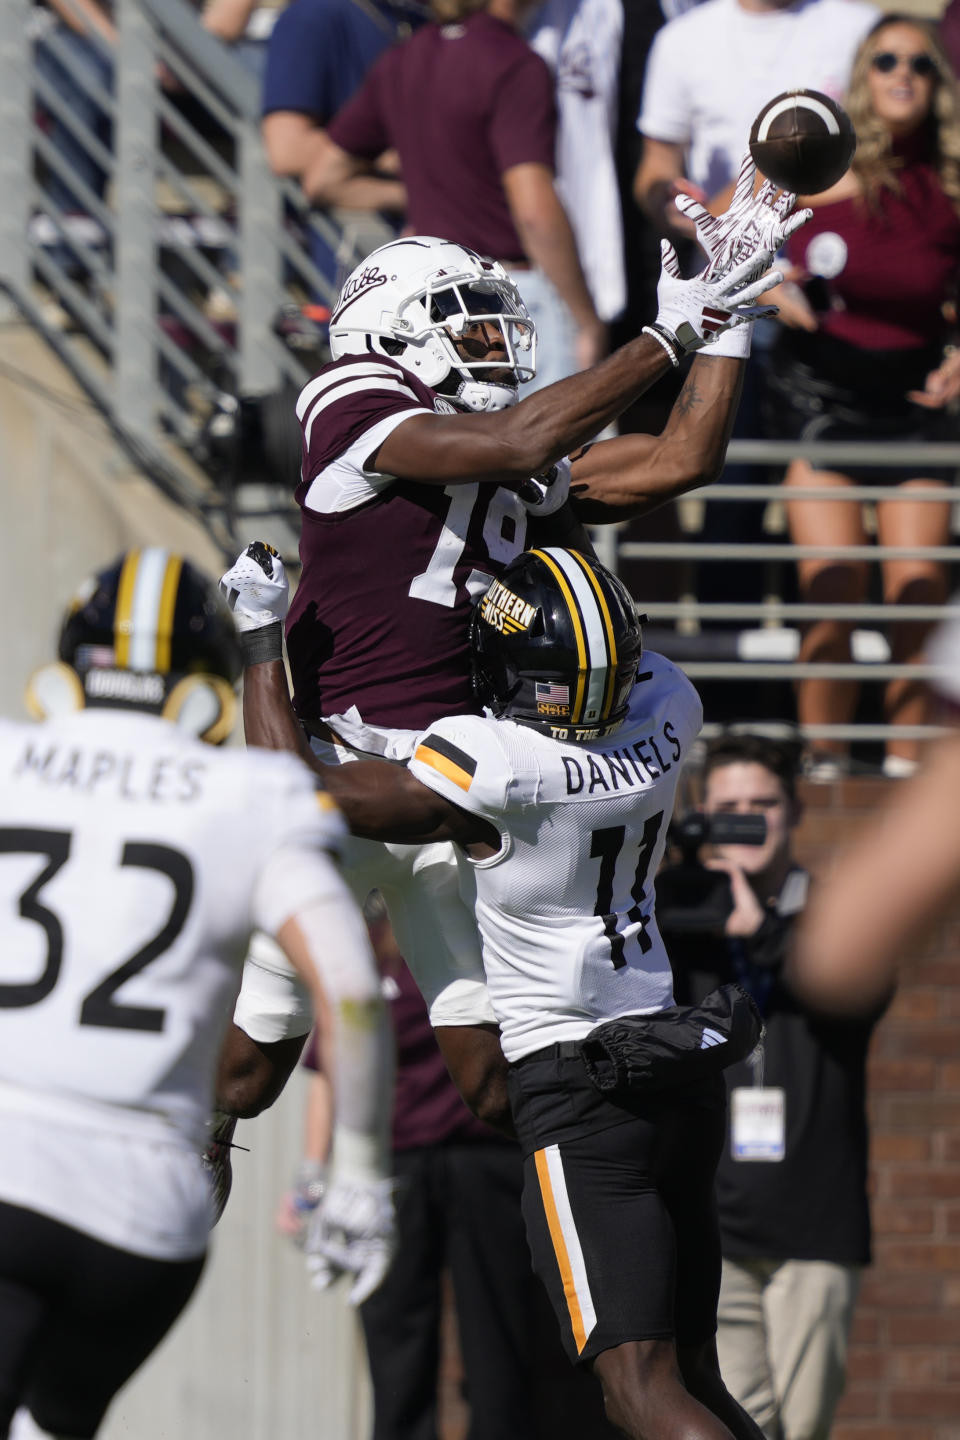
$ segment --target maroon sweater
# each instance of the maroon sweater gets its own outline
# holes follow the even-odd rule
[[[825,256],[830,269],[841,263],[840,272],[826,279],[831,307],[820,316],[820,332],[862,349],[883,351],[919,349],[942,342],[946,327],[941,308],[960,272],[960,217],[941,187],[936,171],[923,157],[925,143],[921,137],[899,148],[904,167],[896,172],[902,192],[881,191],[879,214],[869,209],[859,197],[814,208],[813,218],[788,243],[789,260],[816,275]]]

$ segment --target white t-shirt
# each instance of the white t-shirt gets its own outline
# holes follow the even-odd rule
[[[860,0],[798,0],[786,9],[761,13],[747,11],[735,0],[709,0],[668,23],[656,34],[648,61],[638,130],[650,138],[682,145],[687,151],[685,176],[713,196],[736,177],[753,121],[763,105],[779,94],[793,88],[813,88],[841,102],[847,91],[855,50],[881,12]]]
[[[257,750],[218,750],[147,714],[97,708],[39,726],[0,721],[0,1198],[51,1216],[120,1248],[165,1259],[203,1252],[209,1221],[209,1190],[198,1159],[212,1102],[215,1060],[239,984],[242,961],[253,928],[275,933],[286,919],[327,896],[333,865],[328,853],[346,832],[342,818],[307,767],[294,756]]]
[[[612,321],[627,304],[621,206],[615,159],[623,21],[622,0],[545,0],[529,24],[528,41],[555,73],[558,117],[556,165],[556,183],[570,220],[588,287],[601,320]]]
[[[519,723],[470,716],[444,718],[424,732],[410,765],[411,774],[458,805],[492,822],[504,840],[496,857],[462,864],[464,896],[473,891],[490,998],[501,1029],[504,1053],[510,1062],[557,1042],[583,1039],[598,1023],[623,1014],[656,1012],[673,1004],[672,973],[654,916],[654,878],[663,854],[679,771],[700,728],[703,713],[697,692],[671,661],[645,652],[625,723],[610,736],[583,744],[559,741]]]

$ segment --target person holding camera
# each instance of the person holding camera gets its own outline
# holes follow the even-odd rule
[[[706,859],[688,847],[682,863],[663,871],[657,881],[659,923],[673,966],[677,1004],[696,1003],[721,983],[738,982],[752,995],[765,1020],[765,1040],[752,1057],[725,1070],[730,1104],[727,1140],[716,1177],[723,1255],[718,1337],[721,1372],[729,1389],[771,1440],[826,1440],[845,1381],[847,1344],[862,1267],[870,1261],[870,1221],[866,1186],[868,1134],[865,1106],[867,1049],[877,1015],[845,1021],[824,1018],[807,1008],[790,987],[781,969],[794,925],[805,906],[810,876],[793,858],[793,836],[802,813],[795,789],[796,757],[788,747],[756,734],[722,735],[707,747],[701,823],[680,822],[679,833],[716,841]],[[756,844],[758,826],[726,817],[764,817],[766,835]],[[738,826],[752,843],[725,843]]]

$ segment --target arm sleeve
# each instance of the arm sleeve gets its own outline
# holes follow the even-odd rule
[[[293,757],[282,757],[293,761],[287,784],[278,783],[271,789],[277,844],[265,844],[265,858],[257,876],[252,899],[252,917],[257,927],[274,937],[289,920],[296,924],[326,999],[332,1039],[332,1075],[338,1124],[362,1139],[376,1169],[385,1174],[392,1088],[393,1052],[388,1014],[381,993],[379,974],[362,916],[331,852],[346,830],[341,815],[327,795],[316,790],[313,772]],[[283,977],[275,964],[271,978],[274,992]],[[291,970],[298,982],[291,993],[303,992],[303,977]]]
[[[374,65],[359,89],[334,115],[327,128],[328,137],[349,155],[373,161],[389,147],[392,142],[382,101],[381,73],[384,62],[383,58]]]
[[[530,51],[502,77],[492,109],[489,136],[491,148],[499,174],[521,163],[541,163],[553,171],[555,163],[557,118],[554,81],[548,67],[541,57]]]
[[[678,35],[675,22],[669,22],[654,38],[646,69],[638,127],[643,134],[654,139],[686,146],[690,142],[691,112],[681,45],[682,36]]]

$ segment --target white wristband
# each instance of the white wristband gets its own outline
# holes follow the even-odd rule
[[[678,343],[676,347],[668,337],[664,329],[657,325],[648,325],[643,327],[641,333],[648,335],[659,343],[669,356],[673,368],[680,368],[679,354],[683,353]]]
[[[727,358],[746,359],[750,356],[753,327],[753,323],[746,323],[725,330],[703,348],[699,353]]]

